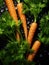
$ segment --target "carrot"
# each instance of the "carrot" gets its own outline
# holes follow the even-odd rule
[[[10,14],[12,18],[16,21],[16,26],[18,23],[18,19],[15,8],[12,0],[5,0],[7,6]],[[16,37],[19,41],[20,39],[19,34],[17,33]]]
[[[35,41],[32,47],[32,50],[34,50],[34,53],[30,54],[29,55],[27,59],[29,60],[27,61],[32,61],[34,58],[41,44],[40,41],[36,40],[38,41]]]
[[[17,24],[18,20],[15,8],[12,0],[5,0],[7,6],[10,14],[12,17],[16,22]]]
[[[33,39],[35,32],[37,28],[37,23],[35,22],[33,22],[30,27],[29,33],[28,36],[28,42],[31,46],[31,43]]]
[[[22,4],[24,3],[18,3],[17,6],[18,13],[20,18],[22,22],[23,30],[24,28],[25,37],[27,40],[27,29],[26,18],[22,11],[23,11],[23,5]]]

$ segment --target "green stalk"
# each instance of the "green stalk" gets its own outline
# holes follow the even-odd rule
[[[20,37],[20,42],[22,40],[23,42],[23,38],[22,35],[20,31],[20,26],[21,25],[17,26],[17,32],[19,33]]]
[[[20,4],[20,0],[16,0],[18,4],[19,2]]]
[[[34,22],[36,22],[37,18],[38,17],[34,15]]]

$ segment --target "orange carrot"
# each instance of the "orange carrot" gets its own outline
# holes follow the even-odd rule
[[[32,61],[34,58],[41,44],[40,41],[36,40],[38,41],[35,41],[32,47],[32,50],[34,50],[34,53],[30,54],[29,55],[27,59],[29,60],[27,61]]]
[[[7,6],[10,14],[12,18],[16,21],[16,25],[18,23],[18,19],[15,8],[12,0],[5,0]],[[17,33],[16,37],[19,41],[20,39],[19,34]]]
[[[30,27],[29,33],[28,36],[28,42],[31,46],[31,43],[33,39],[35,32],[37,28],[37,23],[35,22],[33,22]]]
[[[5,0],[7,6],[10,14],[12,17],[16,22],[17,24],[18,20],[15,8],[13,2],[13,0]]]
[[[23,11],[23,5],[22,4],[24,3],[18,3],[17,6],[18,13],[20,18],[22,22],[23,30],[24,28],[25,37],[27,40],[27,29],[26,18],[22,11]]]

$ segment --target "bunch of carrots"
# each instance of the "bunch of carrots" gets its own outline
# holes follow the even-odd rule
[[[15,20],[17,26],[18,22],[18,19],[16,9],[17,9],[21,22],[22,20],[22,24],[24,31],[26,40],[27,40],[30,45],[30,47],[35,33],[38,25],[37,24],[36,22],[31,23],[30,29],[28,34],[27,27],[25,13],[24,15],[22,11],[23,9],[23,3],[21,3],[19,2],[16,7],[14,6],[13,1],[14,0],[5,0],[6,4],[8,8],[8,10],[12,18]],[[34,58],[41,44],[42,43],[38,40],[36,40],[33,45],[32,48],[32,50],[36,51],[35,52],[31,54],[28,54],[27,60],[30,61],[32,61]],[[17,31],[16,38],[18,40],[20,40],[20,37],[18,32]]]

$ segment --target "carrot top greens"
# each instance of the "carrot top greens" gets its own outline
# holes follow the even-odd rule
[[[41,42],[45,44],[49,44],[49,11],[48,14],[43,16],[43,17],[40,21],[40,26],[41,32],[39,34],[39,38]]]
[[[1,35],[3,34],[7,36],[11,39],[12,39],[12,37],[11,36],[13,35],[13,37],[15,36],[15,33],[14,33],[16,29],[16,25],[14,21],[10,16],[7,11],[5,13],[3,13],[3,15],[0,17],[0,35]],[[14,38],[13,38],[14,39]]]
[[[4,1],[5,0],[0,0],[0,7],[3,5]]]
[[[35,19],[35,22],[37,18],[39,13],[41,12],[42,8],[44,8],[46,6],[47,0],[24,0],[24,4],[23,9],[24,7],[23,12],[24,13],[30,12],[32,16],[33,14]]]

